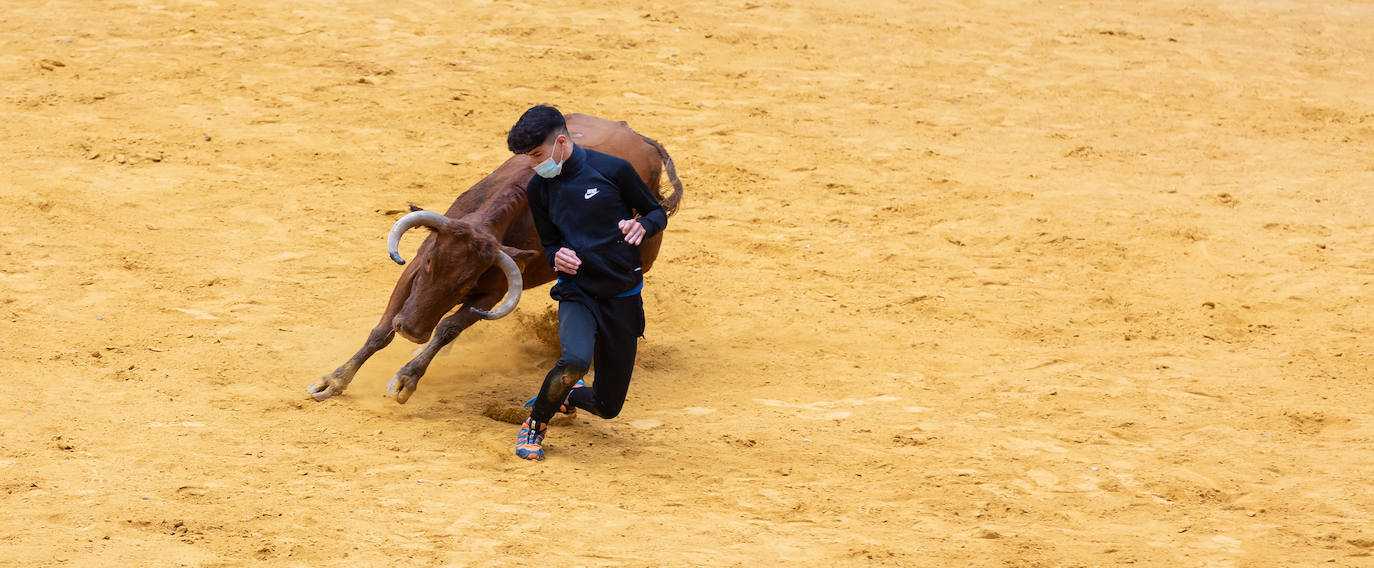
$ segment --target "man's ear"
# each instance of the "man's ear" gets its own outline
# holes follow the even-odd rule
[[[522,271],[532,259],[542,255],[534,251],[515,248],[502,245],[501,250],[511,257]]]

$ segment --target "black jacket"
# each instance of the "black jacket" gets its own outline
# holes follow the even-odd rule
[[[639,215],[647,239],[666,228],[667,216],[659,203],[629,163],[617,157],[575,146],[559,175],[548,179],[535,175],[527,184],[528,203],[548,261],[551,267],[556,253],[562,246],[573,250],[582,262],[576,274],[556,273],[563,286],[570,282],[594,298],[608,298],[631,290],[642,282],[642,264],[639,247],[625,243],[617,222]]]

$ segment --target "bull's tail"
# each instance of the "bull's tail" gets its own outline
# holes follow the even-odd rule
[[[656,141],[640,134],[639,136],[656,149],[662,161],[669,180],[675,191],[666,197],[659,195],[659,201],[666,214],[671,216],[679,209],[684,192],[683,186],[677,175],[674,163],[665,149]]]

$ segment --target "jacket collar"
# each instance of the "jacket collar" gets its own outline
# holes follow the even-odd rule
[[[579,145],[573,144],[573,150],[563,165],[560,174],[553,179],[566,180],[576,176],[586,159],[586,150]]]

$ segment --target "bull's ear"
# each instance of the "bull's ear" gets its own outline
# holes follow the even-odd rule
[[[523,270],[531,260],[541,255],[534,251],[515,248],[502,245],[502,250],[514,260],[519,267]]]

